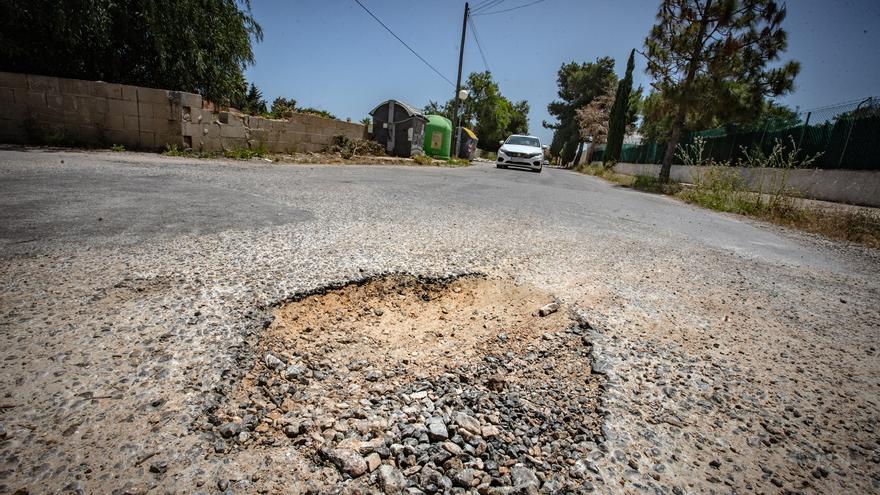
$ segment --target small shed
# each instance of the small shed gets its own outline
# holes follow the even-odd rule
[[[457,127],[457,137],[456,141],[458,150],[457,157],[469,160],[473,160],[476,155],[478,140],[474,132],[468,128],[462,127]]]
[[[376,106],[370,113],[372,120],[372,139],[383,145],[387,153],[394,156],[405,157],[424,154],[423,148],[425,129],[428,119],[420,112],[410,105],[397,100],[388,100]]]

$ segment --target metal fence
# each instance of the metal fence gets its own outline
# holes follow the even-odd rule
[[[733,165],[746,158],[746,153],[753,155],[758,152],[769,154],[775,144],[780,141],[788,150],[795,145],[805,157],[820,154],[812,166],[817,168],[838,169],[880,170],[880,97],[869,97],[861,100],[799,112],[795,118],[771,120],[745,128],[730,126],[689,133],[682,138],[680,145],[692,144],[698,136],[704,140],[704,157],[719,162],[729,161]],[[624,144],[619,162],[661,164],[667,143],[646,142],[638,145]],[[591,159],[601,161],[605,150],[598,146]]]

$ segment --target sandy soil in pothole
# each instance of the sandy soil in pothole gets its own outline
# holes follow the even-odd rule
[[[566,308],[541,316],[539,309],[555,301],[548,294],[503,280],[469,276],[448,281],[426,282],[409,276],[390,276],[315,294],[280,306],[251,359],[253,364],[226,398],[227,402],[208,415],[201,429],[211,431],[215,454],[242,461],[261,449],[283,449],[291,462],[282,468],[264,467],[254,484],[270,491],[282,485],[289,491],[305,493],[369,489],[397,493],[406,486],[432,493],[444,493],[455,487],[489,493],[528,493],[545,483],[563,489],[580,486],[586,465],[577,461],[596,449],[602,427],[598,404],[603,377],[590,373],[590,344]],[[298,484],[289,484],[293,470]]]
[[[382,366],[404,364],[417,374],[427,374],[470,359],[476,354],[487,352],[499,332],[518,337],[534,337],[563,326],[568,316],[559,312],[537,319],[537,309],[554,301],[548,294],[504,281],[470,277],[455,280],[447,284],[423,284],[407,277],[392,277],[335,290],[285,305],[275,311],[275,320],[263,337],[264,348],[286,358],[298,354],[320,356],[320,363],[330,364],[368,361]]]

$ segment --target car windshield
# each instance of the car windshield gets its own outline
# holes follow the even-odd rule
[[[508,138],[505,144],[514,145],[519,145],[535,147],[540,147],[540,143],[538,139],[532,137],[520,136],[512,136]]]

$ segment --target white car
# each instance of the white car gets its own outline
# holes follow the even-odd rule
[[[496,166],[500,168],[516,167],[527,168],[535,172],[541,173],[544,160],[544,150],[538,138],[533,136],[519,135],[510,135],[506,141],[501,142],[501,147],[498,152]]]

